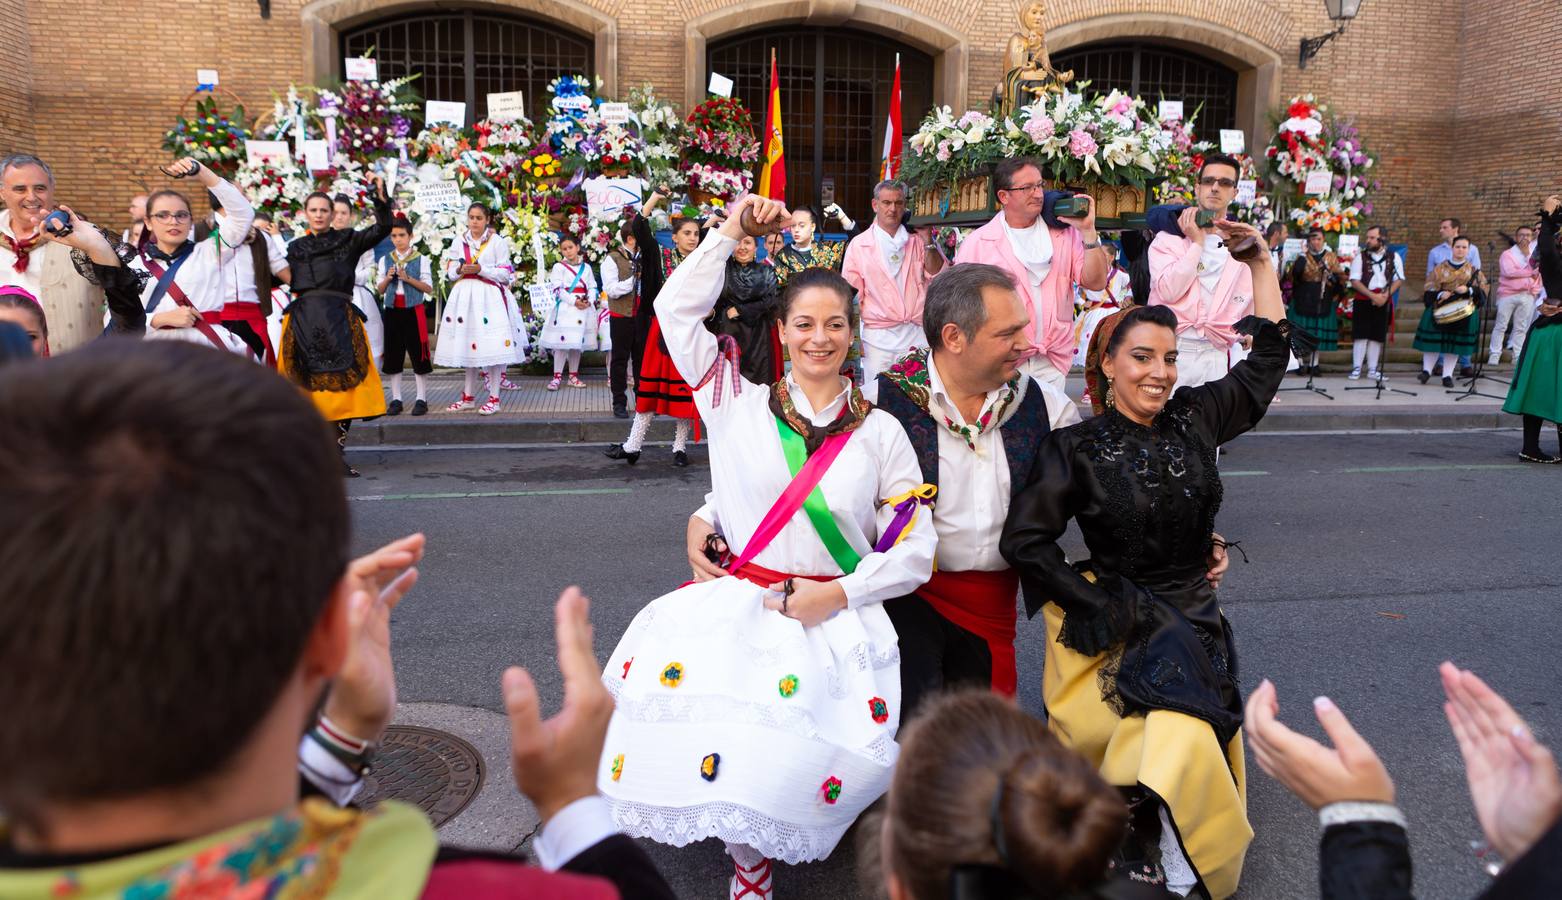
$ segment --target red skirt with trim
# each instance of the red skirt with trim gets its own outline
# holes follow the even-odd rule
[[[666,415],[698,421],[698,412],[692,398],[692,390],[680,374],[669,355],[657,320],[653,317],[647,334],[636,387],[636,412]]]

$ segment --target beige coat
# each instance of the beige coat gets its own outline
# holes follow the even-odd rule
[[[0,242],[0,284],[20,285],[36,295],[46,316],[50,354],[56,355],[79,347],[101,334],[104,328],[105,303],[103,290],[79,273],[72,260],[70,246],[49,242],[33,250],[26,273],[16,273],[13,267],[15,257],[8,247]],[[0,211],[0,227],[9,232],[10,211]]]

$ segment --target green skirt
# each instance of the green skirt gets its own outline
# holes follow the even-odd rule
[[[1435,324],[1432,307],[1426,307],[1418,324],[1413,344],[1414,349],[1422,352],[1470,356],[1477,350],[1481,313],[1479,309],[1453,329],[1440,328]]]
[[[1562,423],[1562,323],[1532,329],[1525,341],[1522,356],[1514,373],[1509,393],[1503,407],[1504,412],[1517,415],[1533,415],[1549,421]]]
[[[1336,307],[1331,307],[1326,315],[1317,317],[1303,315],[1296,311],[1294,307],[1288,308],[1287,314],[1289,321],[1307,331],[1318,339],[1320,352],[1338,350],[1339,326],[1339,317]]]

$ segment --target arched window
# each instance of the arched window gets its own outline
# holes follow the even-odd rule
[[[470,10],[441,10],[396,17],[369,24],[341,33],[340,46],[343,58],[361,56],[372,51],[384,80],[422,72],[415,86],[425,99],[466,102],[469,123],[486,115],[486,98],[489,93],[524,91],[528,108],[534,119],[546,108],[548,82],[563,74],[593,75],[593,41],[554,25],[516,16]]]
[[[930,108],[933,96],[933,61],[926,54],[884,37],[838,28],[780,28],[710,42],[706,70],[734,79],[734,95],[751,109],[761,141],[770,80],[771,49],[775,49],[780,86],[787,173],[787,201],[789,205],[818,205],[824,179],[832,179],[838,201],[854,220],[867,216],[870,189],[878,179],[897,52],[901,63],[903,136],[909,137]]]
[[[1052,59],[1055,69],[1073,70],[1076,81],[1089,80],[1092,90],[1104,93],[1117,89],[1141,97],[1153,106],[1161,99],[1183,101],[1186,113],[1190,115],[1203,104],[1195,124],[1200,138],[1213,139],[1218,138],[1217,129],[1236,129],[1237,73],[1222,64],[1182,49],[1136,42],[1092,44],[1058,53]]]

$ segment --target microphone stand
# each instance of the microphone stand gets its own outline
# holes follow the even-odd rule
[[[1374,400],[1381,400],[1385,391],[1412,396],[1417,396],[1417,392],[1396,388],[1387,387],[1384,371],[1386,366],[1387,346],[1387,341],[1383,341],[1382,355],[1377,367],[1377,378],[1374,385],[1346,386],[1345,391],[1364,390],[1376,390]],[[1391,298],[1387,303],[1389,307],[1389,320],[1386,334],[1392,334],[1397,314],[1397,291],[1396,296]],[[1390,256],[1390,276],[1395,271],[1392,267],[1394,258]],[[1353,332],[1353,341],[1357,339]]]

